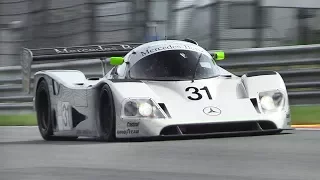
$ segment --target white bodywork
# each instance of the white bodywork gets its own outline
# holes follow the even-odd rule
[[[41,71],[35,74],[35,82],[37,83],[40,79],[45,78],[49,85],[51,104],[56,114],[58,128],[54,132],[55,135],[69,136],[90,136],[95,137],[100,136],[98,124],[99,119],[98,115],[97,104],[101,85],[107,83],[111,87],[115,103],[116,115],[116,137],[118,138],[159,136],[165,127],[180,125],[207,124],[212,124],[232,122],[252,122],[265,121],[274,123],[276,129],[290,129],[290,114],[288,97],[285,85],[282,78],[278,73],[266,75],[260,75],[249,77],[245,75],[238,77],[219,67],[221,75],[232,75],[229,77],[225,76],[221,76],[209,79],[180,81],[143,81],[139,82],[121,81],[129,69],[140,59],[145,56],[156,52],[174,49],[186,49],[203,53],[207,56],[212,56],[201,47],[191,43],[180,41],[167,40],[147,43],[136,48],[125,56],[125,62],[129,60],[130,64],[124,63],[117,68],[119,76],[117,81],[112,80],[112,70],[104,77],[97,80],[88,80],[82,72],[74,70],[55,70]],[[122,110],[124,101],[129,98],[151,98],[156,104],[161,103],[165,104],[167,110],[169,115],[162,111],[165,117],[156,119],[151,118],[143,119],[122,118]],[[284,104],[275,111],[263,111],[259,97],[260,92],[277,91],[283,92]],[[203,99],[197,100],[191,100],[187,98],[189,96],[196,97],[196,94],[191,94],[195,89],[186,92],[187,87],[193,87],[199,89],[206,87],[209,91],[212,98],[209,99],[205,90],[200,90]],[[85,118],[73,126],[76,117],[72,117],[72,108]],[[215,114],[206,115],[206,112],[210,111],[210,107],[217,110]],[[257,100],[256,108],[252,102],[252,98]]]

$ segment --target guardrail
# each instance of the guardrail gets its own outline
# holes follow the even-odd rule
[[[237,75],[240,76],[247,72],[267,69],[279,72],[285,81],[289,94],[290,103],[294,105],[305,104],[320,104],[320,45],[306,45],[302,46],[289,46],[283,47],[261,48],[246,49],[226,50],[226,60],[222,61],[217,61],[219,65]],[[21,66],[12,66],[10,67],[0,67],[0,111],[20,111],[24,110],[28,111],[32,110],[32,95],[25,94],[22,90]],[[32,65],[32,74],[40,70],[55,69],[74,69],[81,70],[88,77],[102,77],[102,72],[100,60],[81,60],[79,61],[63,62]]]

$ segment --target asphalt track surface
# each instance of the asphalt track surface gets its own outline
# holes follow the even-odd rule
[[[174,140],[143,142],[131,142],[103,143],[90,140],[47,142],[41,139],[37,129],[33,127],[25,128],[0,127],[0,180],[7,180],[80,180],[180,180],[268,180],[315,180],[320,178],[320,131],[290,131],[286,134],[276,135],[245,137],[210,138],[204,139]]]

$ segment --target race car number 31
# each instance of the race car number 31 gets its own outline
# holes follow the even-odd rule
[[[184,90],[187,92],[189,92],[190,91],[192,95],[193,96],[188,96],[187,95],[188,99],[193,100],[199,100],[203,98],[203,95],[201,94],[206,94],[209,100],[210,99],[211,101],[212,97],[209,90],[207,86],[205,86],[201,88],[200,89],[196,87],[188,87]]]

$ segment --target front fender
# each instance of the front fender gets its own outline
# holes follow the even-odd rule
[[[287,96],[287,92],[285,84],[283,79],[279,73],[274,71],[261,71],[259,72],[253,72],[244,74],[241,78],[245,87],[246,90],[249,97],[250,98],[257,98],[260,92],[275,90],[279,90],[285,94]]]
[[[121,112],[124,100],[128,98],[150,98],[159,103],[159,99],[160,99],[152,89],[146,84],[141,81],[135,81],[120,79],[108,79],[104,78],[98,83],[93,87],[98,96],[100,94],[101,88],[104,84],[108,84],[112,91],[112,95],[114,100],[115,111],[116,117],[116,130],[117,130],[122,127],[127,126],[127,121],[125,121],[120,118],[121,116]]]
[[[261,109],[259,98],[259,93],[261,92],[277,90],[281,91],[284,94],[285,100],[284,108],[279,112],[275,113],[264,113],[267,118],[267,119],[271,119],[276,123],[279,128],[289,128],[290,126],[291,119],[290,115],[290,111],[289,100],[287,91],[286,86],[283,79],[278,72],[272,71],[262,71],[258,72],[254,72],[245,74],[241,77],[244,85],[247,91],[249,98],[256,99],[258,103],[256,108]]]
[[[151,98],[156,101],[158,102],[161,100],[159,96],[146,84],[141,81],[135,81],[115,80],[105,80],[109,85],[113,92],[114,97],[116,97],[119,102],[122,102],[124,99],[129,98]]]

